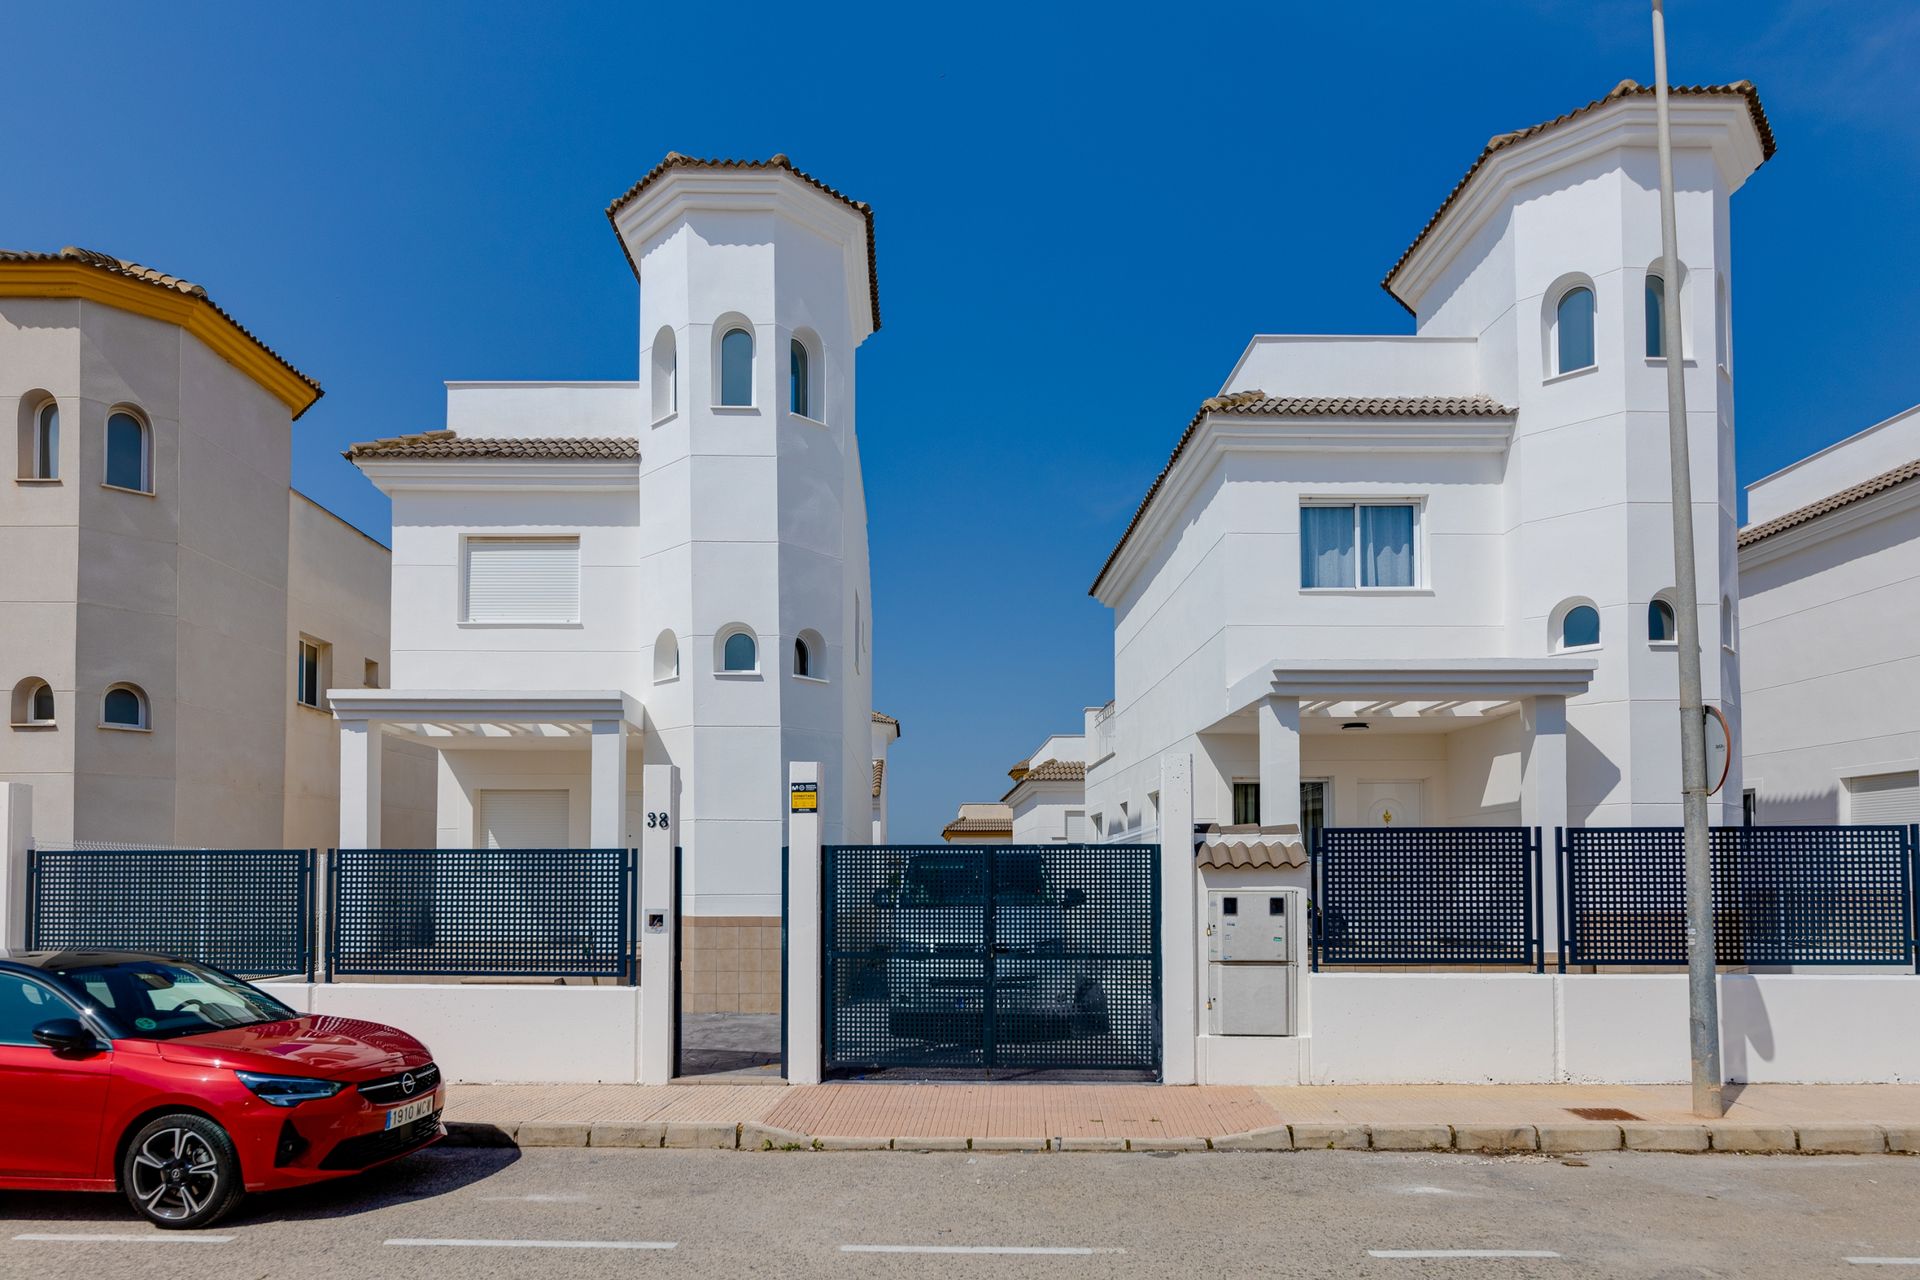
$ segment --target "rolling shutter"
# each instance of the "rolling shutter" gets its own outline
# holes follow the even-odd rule
[[[1905,772],[1849,778],[1846,783],[1849,794],[1849,821],[1853,824],[1908,824],[1920,822],[1920,772]]]
[[[570,846],[568,823],[568,792],[564,790],[480,790],[475,797],[474,831],[476,847],[491,849],[520,849],[565,848]]]
[[[579,539],[575,538],[472,538],[466,542],[466,620],[474,622],[569,623],[580,621]]]

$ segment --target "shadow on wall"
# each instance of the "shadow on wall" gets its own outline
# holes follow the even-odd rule
[[[1764,784],[1765,765],[1752,769],[1759,782],[1757,824],[1762,825],[1836,825],[1840,823],[1840,791],[1838,785],[1815,791],[1777,792],[1767,789]]]
[[[1567,762],[1569,781],[1578,777],[1584,785],[1590,781],[1596,789],[1586,796],[1568,794],[1569,821],[1576,825],[1585,824],[1594,809],[1613,795],[1623,776],[1617,764],[1577,727],[1570,721],[1567,727]]]
[[[1731,1081],[1747,1081],[1753,1077],[1752,1061],[1772,1062],[1776,1049],[1773,1026],[1759,984],[1751,981],[1729,981],[1723,978],[1719,985],[1722,1043],[1723,1075]]]

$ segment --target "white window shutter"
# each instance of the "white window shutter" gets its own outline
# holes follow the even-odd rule
[[[1905,825],[1920,822],[1920,772],[1905,772],[1849,778],[1846,783],[1849,793],[1849,822],[1860,825],[1889,824]]]
[[[466,595],[466,620],[474,622],[530,623],[572,623],[580,621],[580,581],[579,540],[575,538],[536,538],[532,539],[476,538],[467,540]]]

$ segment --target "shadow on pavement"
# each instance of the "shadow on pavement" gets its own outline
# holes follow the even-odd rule
[[[356,1216],[405,1203],[429,1200],[485,1181],[519,1160],[520,1152],[512,1147],[457,1147],[439,1146],[360,1174],[309,1187],[249,1195],[234,1213],[215,1228],[273,1222],[313,1221]],[[5,1192],[0,1220],[60,1221],[135,1226],[141,1222],[119,1193]]]

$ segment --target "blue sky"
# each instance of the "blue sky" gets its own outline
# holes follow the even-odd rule
[[[877,704],[905,721],[893,772],[896,836],[932,838],[960,800],[997,798],[1010,763],[1111,695],[1110,616],[1084,592],[1181,428],[1255,332],[1409,332],[1411,319],[1376,284],[1490,135],[1550,118],[1652,68],[1643,1],[1108,6],[1095,22],[1079,7],[618,4],[12,6],[0,103],[0,246],[97,248],[192,278],[328,391],[294,430],[294,484],[384,538],[386,501],[337,455],[347,442],[442,425],[445,378],[633,378],[637,369],[635,286],[601,210],[666,152],[759,157],[776,152],[875,207],[885,327],[861,352],[859,414],[874,558]],[[1668,2],[1675,79],[1757,82],[1781,149],[1734,200],[1734,292],[1741,483],[1919,401],[1920,9],[1908,0]]]

